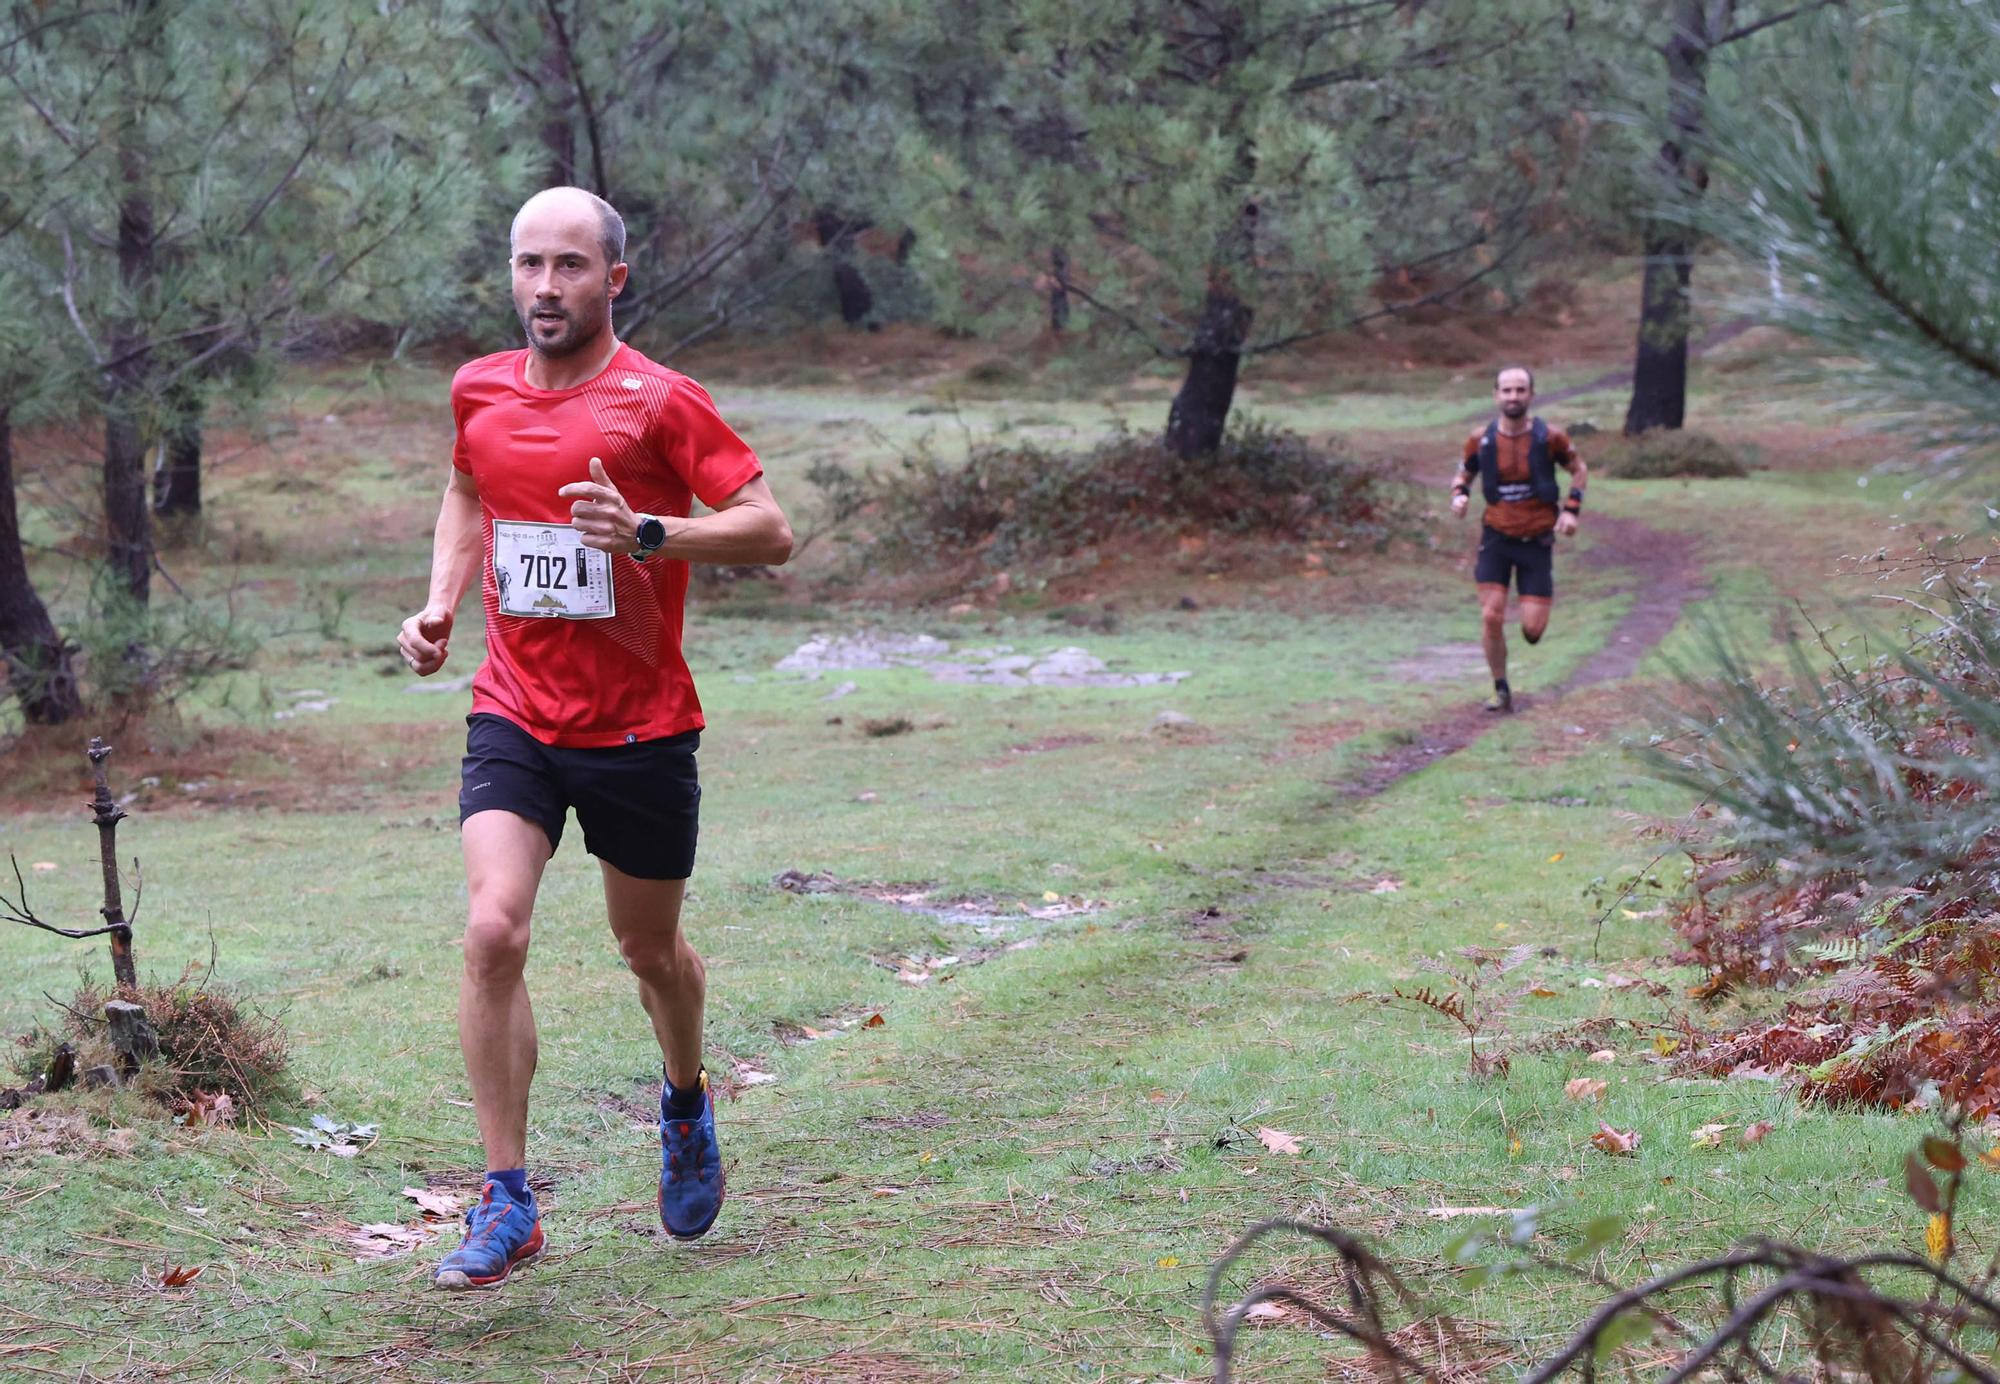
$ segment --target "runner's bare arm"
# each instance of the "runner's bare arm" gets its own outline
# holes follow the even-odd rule
[[[1566,465],[1571,477],[1571,488],[1568,498],[1563,505],[1557,519],[1557,534],[1566,538],[1576,532],[1588,477],[1588,466],[1571,444]]]
[[[456,609],[478,569],[481,558],[480,505],[477,487],[471,476],[453,466],[444,494],[435,532],[429,594],[424,609],[404,622],[398,637],[398,650],[417,676],[427,676],[441,668],[448,656],[448,644]]]
[[[1471,482],[1478,472],[1476,444],[1481,434],[1475,430],[1465,447],[1465,455],[1460,468],[1455,474],[1451,483],[1452,498],[1451,511],[1456,516],[1463,517],[1469,506],[1469,493]]]
[[[661,515],[667,539],[658,552],[665,558],[704,563],[781,565],[790,558],[793,542],[792,529],[763,477],[749,481],[717,505],[712,515],[682,518]],[[592,458],[592,480],[563,486],[557,494],[572,501],[572,522],[585,546],[620,555],[638,552],[636,514],[610,482],[599,459]]]

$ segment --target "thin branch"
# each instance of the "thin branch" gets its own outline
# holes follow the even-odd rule
[[[1749,37],[1765,29],[1790,20],[1803,14],[1842,4],[1845,0],[1813,0],[1813,3],[1797,5],[1791,9],[1738,28],[1712,41],[1708,46],[1712,49]]]
[[[1827,219],[1840,244],[1878,297],[1938,348],[1991,381],[2000,382],[2000,358],[1958,339],[1936,322],[1919,306],[1906,300],[1887,279],[1862,244],[1833,185],[1828,167],[1823,162],[1817,169],[1818,185],[1809,198]]]
[[[18,901],[0,892],[0,916],[10,921],[36,928],[73,939],[85,939],[125,930],[127,923],[90,929],[66,929],[47,923],[34,914],[28,903],[24,880],[15,855],[10,851],[10,860],[19,892]]]

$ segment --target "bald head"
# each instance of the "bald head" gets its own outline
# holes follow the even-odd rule
[[[612,335],[612,301],[622,292],[628,272],[623,260],[626,234],[620,216],[606,201],[583,189],[561,186],[535,194],[517,211],[510,233],[510,259],[514,301],[530,347],[547,360],[590,353]]]
[[[520,247],[525,229],[545,234],[583,231],[595,239],[606,268],[623,261],[626,242],[625,226],[620,215],[608,202],[585,189],[574,187],[552,187],[534,194],[518,210],[510,229],[510,254]]]

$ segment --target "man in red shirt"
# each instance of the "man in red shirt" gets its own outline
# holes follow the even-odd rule
[[[1465,443],[1461,467],[1452,482],[1452,513],[1460,517],[1467,513],[1471,483],[1480,480],[1485,503],[1475,577],[1482,614],[1483,647],[1496,690],[1484,709],[1504,714],[1512,710],[1504,629],[1509,580],[1518,588],[1522,634],[1530,645],[1537,643],[1546,630],[1553,602],[1553,552],[1556,538],[1576,533],[1588,470],[1565,432],[1530,414],[1535,386],[1531,370],[1510,366],[1496,375],[1495,399],[1500,417],[1472,431]],[[1554,470],[1558,465],[1569,471],[1571,486],[1567,498],[1562,498]]]
[[[783,564],[793,536],[756,459],[694,381],[654,363],[615,337],[610,306],[626,284],[623,222],[609,204],[578,188],[541,191],[518,211],[509,237],[513,295],[528,346],[467,363],[451,385],[457,440],[436,530],[428,600],[400,629],[399,652],[419,677],[445,665],[457,604],[477,576],[486,617],[487,657],[475,676],[459,806],[469,902],[458,1010],[460,1040],[489,1171],[462,1244],[442,1261],[433,1280],[442,1289],[491,1288],[541,1252],[545,1241],[525,1170],[526,1113],[538,1042],[524,976],[535,892],[572,807],[603,876],[608,918],[663,1053],[661,1221],[675,1239],[697,1239],[712,1227],[724,1195],[723,1173],[702,1057],[704,966],[680,929],[680,908],[693,863],[699,795],[694,759],[704,718],[680,647],[689,562]],[[715,512],[690,518],[692,497]]]

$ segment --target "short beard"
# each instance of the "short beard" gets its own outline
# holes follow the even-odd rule
[[[1510,402],[1501,404],[1501,411],[1503,415],[1511,419],[1516,419],[1525,415],[1528,410],[1528,404],[1524,402]]]
[[[593,344],[601,334],[602,328],[585,331],[575,317],[566,314],[563,320],[563,331],[551,339],[541,338],[536,330],[536,322],[532,310],[521,317],[527,347],[546,358],[561,358],[575,354]]]

